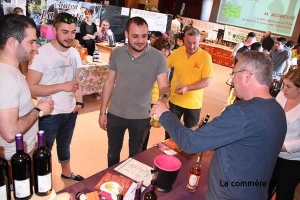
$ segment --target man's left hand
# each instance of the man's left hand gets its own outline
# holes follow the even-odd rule
[[[79,112],[79,110],[83,107],[80,105],[76,105],[73,111],[73,113]]]

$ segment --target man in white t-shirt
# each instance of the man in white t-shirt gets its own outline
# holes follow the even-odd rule
[[[71,47],[72,43],[75,38],[76,28],[76,18],[67,13],[60,13],[55,16],[53,24],[53,31],[56,37],[57,38],[50,43],[48,43],[39,48],[39,52],[32,61],[27,74],[27,81],[33,96],[40,98],[50,96],[55,103],[54,110],[50,116],[41,118],[39,122],[40,129],[45,130],[46,142],[46,146],[51,150],[56,139],[58,159],[61,164],[62,170],[61,179],[66,180],[80,181],[84,179],[83,177],[72,172],[70,165],[70,147],[78,112],[83,107],[81,90],[79,87],[79,81],[77,72],[77,68],[81,67],[82,63],[79,54],[75,48]]]
[[[22,15],[9,14],[4,16],[0,19],[0,91],[1,95],[0,102],[0,156],[10,160],[12,156],[16,152],[15,141],[15,135],[19,133],[23,134],[24,146],[25,153],[32,153],[34,149],[36,142],[35,138],[38,131],[38,120],[41,116],[50,114],[53,109],[53,101],[39,101],[35,108],[32,100],[29,88],[24,77],[18,68],[21,61],[28,61],[37,49],[36,42],[36,26],[33,20],[27,17]]]

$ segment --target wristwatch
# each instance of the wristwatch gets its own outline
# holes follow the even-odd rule
[[[38,110],[39,117],[42,117],[43,115],[43,111],[40,109],[36,107],[34,108],[37,112]]]

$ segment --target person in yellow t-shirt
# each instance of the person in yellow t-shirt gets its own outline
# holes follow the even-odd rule
[[[200,114],[202,106],[203,96],[203,88],[208,87],[211,81],[213,75],[212,60],[211,55],[206,52],[199,47],[200,41],[200,33],[198,29],[194,28],[189,28],[186,32],[184,36],[184,46],[181,47],[173,51],[171,55],[167,59],[167,64],[169,68],[174,67],[174,72],[173,77],[171,83],[171,92],[169,106],[170,104],[170,111],[179,119],[183,116],[184,125],[189,128],[195,126],[199,121]],[[170,137],[166,132],[166,140]]]
[[[168,39],[162,38],[157,38],[154,42],[152,46],[153,47],[158,50],[162,52],[165,56],[166,57],[170,54],[171,50],[171,44]],[[159,90],[157,81],[153,84],[152,93],[151,108],[153,103],[158,101],[159,95]],[[147,149],[148,142],[149,138],[150,130],[149,128],[148,134],[145,139],[145,140],[143,144],[143,148],[142,149],[143,151]],[[151,129],[151,126],[150,127]]]

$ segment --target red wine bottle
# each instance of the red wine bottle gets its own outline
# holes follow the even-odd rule
[[[149,191],[145,193],[143,200],[157,200],[157,194],[155,192],[156,179],[157,179],[158,172],[155,172],[152,176],[152,178],[151,183],[149,187]]]
[[[35,193],[39,196],[45,196],[51,193],[52,187],[52,169],[51,154],[50,150],[45,147],[45,135],[44,131],[38,131],[37,135],[38,137],[38,148],[34,151],[33,156],[34,174],[34,178],[35,186],[34,184]]]
[[[141,193],[142,189],[143,181],[137,183],[137,187],[135,193],[134,200],[141,200]]]
[[[8,168],[8,161],[7,163],[6,159],[0,157],[0,196],[2,200],[11,200],[10,187],[9,179]]]
[[[31,171],[31,160],[30,156],[26,153],[24,152],[23,139],[23,135],[21,134],[16,134],[15,138],[16,148],[16,153],[12,156],[11,161],[12,169],[14,194],[14,198],[17,200],[29,200],[32,196],[33,192],[32,188]]]

